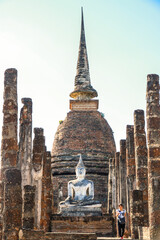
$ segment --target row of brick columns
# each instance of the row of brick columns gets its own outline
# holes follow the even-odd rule
[[[28,98],[22,99],[23,106],[20,117],[20,140],[19,145],[17,139],[17,119],[18,115],[17,94],[17,73],[16,69],[9,69],[5,71],[4,88],[3,123],[2,136],[2,144],[1,151],[2,161],[0,191],[1,195],[0,200],[1,207],[0,224],[0,228],[2,228],[2,239],[14,240],[18,240],[18,233],[21,228],[30,229],[42,229],[46,231],[50,230],[51,182],[51,159],[50,152],[46,151],[43,129],[37,128],[34,130],[35,136],[32,150],[32,100]],[[115,153],[115,158],[110,160],[108,188],[108,209],[110,213],[117,208],[119,202],[123,203],[127,211],[127,221],[126,228],[133,238],[138,238],[139,231],[144,227],[149,227],[151,240],[155,240],[160,239],[160,117],[159,94],[159,77],[156,75],[148,75],[147,80],[147,109],[146,113],[147,125],[147,146],[146,144],[145,125],[144,110],[136,110],[134,113],[134,125],[128,125],[126,129],[126,139],[120,141],[120,152]]]
[[[17,98],[17,69],[8,69],[5,71],[4,82],[4,93],[3,116],[2,138],[1,149],[1,154],[2,158],[1,163],[0,200],[1,207],[0,220],[0,239],[5,240],[19,240],[19,232],[25,229],[41,229],[48,232],[50,228],[51,204],[51,157],[50,152],[46,152],[45,141],[42,128],[34,128],[35,137],[32,145],[32,100],[29,98],[23,98],[22,100],[23,106],[20,113],[19,144],[17,138],[18,109]]]
[[[115,159],[110,159],[109,164],[109,187],[108,212],[112,212],[117,208],[119,203],[122,203],[127,211],[126,232],[134,239],[138,239],[140,236],[143,237],[143,232],[147,231],[143,229],[149,230],[149,236],[151,240],[155,240],[160,239],[160,118],[159,95],[159,79],[158,75],[153,74],[147,76],[147,95],[146,99],[147,105],[146,113],[147,125],[147,142],[146,140],[144,110],[136,110],[134,113],[134,125],[127,125],[126,130],[126,140],[120,140],[120,152],[115,153]]]

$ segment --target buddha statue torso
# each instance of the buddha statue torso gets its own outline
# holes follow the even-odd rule
[[[86,179],[75,179],[77,180],[70,181],[68,184],[68,195],[70,198],[70,200],[74,202],[79,201],[85,201],[90,200],[94,198],[94,186],[93,182]]]

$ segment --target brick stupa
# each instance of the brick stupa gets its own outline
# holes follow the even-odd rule
[[[75,79],[75,86],[74,91],[72,91],[70,95],[74,100],[70,100],[70,108],[71,110],[67,115],[66,119],[60,124],[55,135],[52,151],[52,160],[53,190],[53,213],[57,213],[58,211],[59,202],[64,200],[67,196],[68,192],[67,187],[68,182],[75,176],[75,169],[79,154],[82,154],[87,173],[87,177],[94,182],[95,190],[95,199],[99,200],[102,204],[102,210],[105,215],[107,212],[107,204],[108,198],[107,194],[108,190],[108,183],[109,159],[114,156],[116,149],[112,129],[102,115],[98,110],[98,100],[91,99],[98,95],[96,90],[92,87],[90,79],[89,68],[85,36],[83,14],[83,9],[82,11],[81,32],[77,67],[77,71]]]

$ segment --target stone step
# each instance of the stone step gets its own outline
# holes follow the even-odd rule
[[[97,240],[119,240],[120,238],[121,237],[116,238],[118,237],[98,237]],[[123,238],[123,240],[133,240],[135,239],[127,238]]]

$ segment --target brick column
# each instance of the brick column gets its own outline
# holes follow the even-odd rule
[[[35,190],[36,190],[35,186],[26,185],[25,187],[24,185],[24,206],[23,223],[23,228],[26,229],[34,229],[34,225],[35,209]]]
[[[52,203],[52,198],[51,191],[52,193],[51,176],[51,153],[49,152],[45,152],[44,158],[43,169],[42,186],[42,192],[41,209],[41,227],[45,232],[49,232],[50,230],[50,226]]]
[[[131,194],[134,188],[135,182],[135,155],[134,138],[134,126],[130,125],[127,125],[126,130],[126,177],[127,175],[126,182],[126,190],[127,206],[126,227],[127,230],[130,235],[131,230],[130,213],[130,208]]]
[[[149,196],[148,200],[149,208],[149,218],[150,234],[150,238],[151,240],[155,240],[160,239],[160,117],[159,94],[159,76],[155,74],[152,74],[147,76],[147,96],[146,94],[147,102],[147,108],[146,112],[147,120],[147,127],[148,149],[148,178],[149,176],[148,182],[149,186],[148,190]]]
[[[22,178],[22,198],[24,201],[24,196],[25,192],[24,187],[26,185],[31,185],[31,165],[32,145],[32,100],[29,98],[22,98],[23,107],[21,108],[20,117],[20,122],[19,141],[19,150],[18,161],[18,165],[21,170]],[[25,219],[24,212],[24,202],[23,200],[22,209],[22,219]]]
[[[3,209],[2,210],[3,202],[3,185],[2,180],[0,175],[0,239],[2,239],[2,235],[3,221],[3,217],[2,213]],[[1,171],[0,174],[1,176]]]
[[[135,152],[136,172],[136,186],[137,190],[139,190],[143,191],[143,197],[144,215],[144,225],[142,226],[148,226],[148,161],[147,154],[146,139],[145,128],[144,111],[142,110],[136,110],[134,113],[134,134]]]
[[[36,185],[35,202],[35,228],[40,229],[41,212],[41,208],[42,190],[42,186],[43,168],[43,162],[45,150],[45,139],[43,135],[43,129],[41,128],[35,128],[34,131],[35,135],[33,143],[33,156],[32,163],[33,167],[32,172],[32,180],[33,178],[32,185]]]
[[[144,214],[143,197],[143,192],[139,190],[133,190],[131,194],[130,208],[131,210],[130,214],[131,224],[131,235],[132,239],[139,239],[138,232],[138,227],[144,225],[144,217],[143,219]]]
[[[112,163],[113,159],[111,157],[109,160],[109,169],[108,184],[108,213],[112,213],[112,172],[113,168]]]
[[[17,152],[18,148],[17,143],[17,114],[18,116],[17,108],[18,110],[17,101],[17,70],[15,69],[8,69],[5,71],[4,82],[4,92],[3,117],[2,138],[1,154],[2,160],[2,180],[3,178],[3,173],[6,169],[17,166]]]
[[[119,169],[120,179],[120,201],[124,206],[125,210],[126,208],[126,203],[127,205],[126,200],[126,140],[120,140],[120,161],[119,165],[120,165]]]
[[[115,156],[115,164],[116,178],[116,209],[117,209],[120,202],[119,195],[119,162],[120,154],[118,151]]]
[[[31,165],[32,145],[32,100],[29,98],[22,98],[22,102],[24,105],[21,110],[20,117],[20,121],[19,146],[19,162],[21,170],[22,176],[22,187],[24,187],[26,185],[31,185]]]
[[[35,171],[38,171],[42,169],[43,161],[43,157],[45,150],[45,138],[43,134],[43,132],[44,132],[42,128],[34,128],[34,132],[35,136],[33,142],[33,157],[32,161],[33,169],[34,167]]]
[[[115,162],[115,158],[113,158],[112,161],[112,209],[114,209],[115,211],[116,207],[116,175]]]
[[[4,93],[3,116],[2,139],[1,153],[1,157],[2,157],[1,161],[2,167],[1,165],[2,177],[2,200],[1,202],[2,206],[3,220],[3,224],[2,239],[12,240],[17,238],[17,233],[21,227],[22,213],[22,207],[21,184],[21,174],[20,170],[16,169],[18,167],[17,154],[18,147],[17,144],[17,111],[18,107],[17,102],[17,69],[6,69],[4,76]]]
[[[135,156],[134,139],[134,126],[130,125],[127,125],[126,138],[126,160],[127,178],[127,211],[130,212],[130,192],[133,191],[135,182]]]

